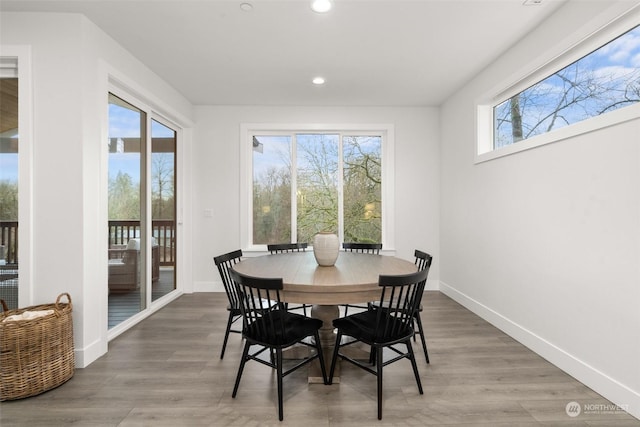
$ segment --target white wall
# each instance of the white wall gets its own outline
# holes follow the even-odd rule
[[[29,46],[31,50],[33,96],[31,100],[33,115],[31,150],[33,154],[33,168],[31,172],[33,231],[31,251],[33,255],[32,281],[20,284],[21,288],[30,287],[29,292],[21,292],[20,306],[53,302],[60,293],[67,292],[72,296],[76,358],[78,367],[86,366],[107,350],[106,318],[107,274],[106,148],[106,130],[108,71],[123,77],[141,93],[149,93],[186,123],[191,114],[191,104],[84,17],[72,14],[20,13],[1,13],[1,39],[3,45]],[[21,210],[21,228],[28,224]],[[32,295],[31,300],[25,300],[22,295]]]
[[[106,256],[106,144],[106,110],[109,73],[134,90],[175,121],[189,124],[192,112],[187,101],[84,17],[75,14],[3,13],[1,17],[1,44],[31,47],[33,86],[33,244],[33,275],[31,283],[22,283],[33,297],[19,301],[22,306],[50,302],[64,291],[73,297],[76,357],[79,368],[85,366],[107,351],[106,318],[107,279]],[[199,107],[193,145],[187,141],[183,195],[187,195],[183,215],[185,230],[194,230],[193,242],[185,238],[185,253],[194,253],[182,268],[188,271],[184,290],[222,290],[212,257],[239,247],[239,131],[241,122],[294,123],[393,123],[395,127],[396,169],[396,254],[411,260],[414,247],[433,253],[435,259],[430,275],[431,283],[437,283],[439,255],[439,149],[438,111],[428,108],[325,108]],[[213,209],[213,218],[204,218],[203,209]]]
[[[640,268],[640,119],[475,165],[475,100],[527,68],[531,69],[594,30],[632,3],[609,5],[605,2],[580,2],[567,5],[449,100],[442,108],[441,266],[440,275],[442,290],[618,405],[628,405],[629,412],[640,418]]]
[[[434,263],[430,272],[431,284],[437,283],[439,256],[439,117],[437,109],[424,108],[263,107],[203,106],[196,108],[196,126],[194,138],[197,142],[193,148],[193,184],[193,227],[194,231],[193,262],[194,287],[196,291],[223,290],[218,273],[213,263],[213,257],[242,247],[240,240],[240,169],[240,123],[360,124],[375,123],[393,124],[395,129],[395,201],[396,255],[413,261],[413,252],[417,247],[434,255]],[[204,217],[205,208],[213,211],[213,218]]]

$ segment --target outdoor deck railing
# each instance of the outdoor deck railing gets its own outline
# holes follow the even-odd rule
[[[175,263],[175,221],[171,220],[152,220],[152,234],[159,246],[160,266],[173,266]],[[132,238],[140,237],[140,221],[136,220],[109,220],[109,244],[111,248],[114,245],[125,245]]]
[[[18,221],[0,221],[0,258],[4,259],[7,264],[18,264]]]
[[[175,222],[172,220],[152,220],[152,236],[155,237],[159,247],[160,265],[171,266],[175,264]],[[18,264],[18,221],[0,221],[0,257],[4,257],[6,264]],[[109,222],[109,243],[110,247],[114,245],[123,245],[127,243],[129,239],[140,236],[140,221],[130,220],[113,220]]]

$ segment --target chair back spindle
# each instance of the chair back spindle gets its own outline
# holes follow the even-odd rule
[[[414,314],[420,305],[428,273],[425,269],[412,274],[396,276],[380,275],[378,285],[382,287],[380,304],[376,307],[378,311],[376,319],[376,339],[380,339],[384,340],[394,336],[399,337],[413,334],[413,318]]]
[[[379,253],[382,248],[382,243],[370,243],[348,242],[343,242],[342,246],[345,251],[360,253],[365,253],[370,254],[379,255]]]
[[[425,252],[416,249],[414,253],[415,261],[415,265],[419,268],[417,269],[421,271],[430,268],[432,261],[432,256]]]
[[[308,243],[281,243],[277,244],[268,244],[267,247],[268,251],[272,254],[294,252],[306,252],[306,248],[308,247]]]
[[[240,307],[240,303],[235,286],[230,276],[230,271],[235,264],[241,261],[243,255],[242,250],[237,250],[226,254],[214,257],[214,262],[217,267],[231,307],[239,309]]]

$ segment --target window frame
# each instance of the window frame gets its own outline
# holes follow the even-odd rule
[[[394,171],[394,126],[390,124],[289,124],[241,123],[240,142],[240,243],[244,252],[266,252],[266,245],[253,245],[253,160],[252,139],[254,135],[290,135],[308,133],[331,133],[338,134],[342,137],[354,135],[361,136],[370,134],[382,137],[381,157],[382,161],[382,187],[381,191],[382,201],[382,242],[385,250],[392,250],[395,246],[395,232],[394,228],[395,220],[395,202],[393,189],[395,188]],[[340,233],[342,233],[343,221],[341,209],[339,205],[339,215]]]
[[[18,254],[19,263],[18,270],[19,279],[18,294],[18,305],[22,307],[34,304],[33,261],[33,168],[33,91],[32,68],[32,48],[28,45],[0,44],[0,57],[15,59],[18,82],[18,132],[19,136],[18,163],[18,217],[19,231]]]
[[[631,30],[640,24],[640,11],[630,11],[610,21],[592,33],[581,39],[540,65],[531,64],[510,83],[493,89],[481,96],[476,103],[476,118],[475,129],[476,135],[474,159],[475,164],[499,158],[570,138],[635,119],[640,118],[640,103],[628,106],[596,116],[499,148],[494,148],[494,107],[538,83]]]
[[[152,231],[152,197],[150,188],[142,188],[141,193],[141,201],[144,205],[140,221],[145,223],[145,228],[141,230],[141,237],[145,242],[146,248],[143,252],[145,259],[144,263],[145,273],[141,277],[148,286],[145,297],[145,307],[112,328],[108,328],[106,310],[108,310],[108,301],[105,301],[104,329],[107,341],[111,341],[180,295],[184,292],[184,284],[180,278],[183,269],[182,258],[183,237],[181,208],[182,204],[183,178],[183,164],[185,140],[185,125],[181,125],[185,120],[180,118],[172,119],[168,109],[163,109],[159,102],[146,96],[134,89],[134,85],[130,82],[125,83],[121,77],[116,75],[116,71],[110,70],[105,93],[108,105],[109,93],[138,109],[146,115],[144,150],[144,172],[140,176],[142,187],[151,186],[152,174],[151,158],[152,154],[152,121],[155,121],[175,131],[176,145],[176,160],[174,174],[175,183],[174,194],[176,207],[175,218],[176,236],[176,256],[174,268],[177,273],[175,277],[175,287],[173,291],[154,300],[151,291],[153,284],[151,279],[152,259],[151,243]],[[108,153],[106,148],[103,152],[104,177],[103,188],[105,192],[105,220],[108,221]],[[108,108],[104,109],[104,139],[108,140],[109,117]],[[105,286],[107,281],[105,276]]]

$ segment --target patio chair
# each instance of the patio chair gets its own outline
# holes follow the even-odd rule
[[[140,277],[140,238],[133,238],[128,241],[126,245],[118,247],[113,247],[109,249],[109,260],[108,269],[109,273],[108,280],[109,292],[125,292],[139,289]],[[154,237],[152,241],[152,281],[159,281],[159,247]]]
[[[138,289],[139,285],[140,239],[130,239],[125,247],[116,247],[109,249],[109,260],[108,269],[109,273],[108,280],[109,292],[124,292]]]

